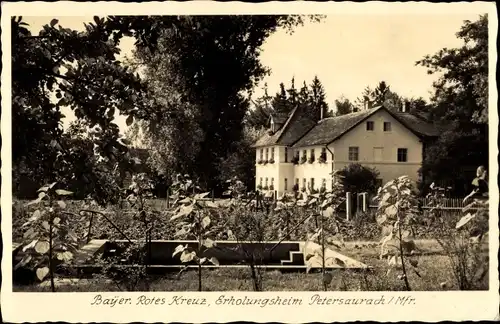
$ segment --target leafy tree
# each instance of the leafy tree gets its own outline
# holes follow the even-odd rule
[[[389,110],[397,112],[402,108],[403,104],[403,98],[396,93],[391,90],[389,85],[384,81],[380,81],[378,85],[372,90],[370,87],[366,87],[363,92],[361,96],[357,98],[356,103],[358,110],[364,109],[365,101],[369,100],[371,107],[375,107],[383,105]]]
[[[237,144],[234,150],[229,153],[225,158],[221,159],[218,168],[220,172],[219,180],[224,181],[233,177],[238,176],[246,187],[250,189],[254,188],[255,182],[255,148],[252,147],[256,140],[264,134],[265,130],[261,129],[260,130],[246,126],[244,129],[244,136]]]
[[[415,64],[428,68],[428,74],[443,73],[434,86],[435,92],[433,99],[443,116],[454,119],[458,118],[479,123],[488,123],[488,15],[480,15],[478,20],[474,22],[466,20],[456,36],[464,41],[464,45],[459,48],[445,48],[433,55],[428,55]],[[456,104],[446,109],[452,100]],[[458,104],[464,104],[461,108]]]
[[[363,91],[361,95],[361,96],[356,99],[354,104],[358,111],[361,110],[363,110],[365,107],[365,102],[368,101],[373,102],[374,100],[373,96],[374,90],[367,86]]]
[[[463,195],[469,190],[470,185],[468,180],[472,177],[476,165],[487,165],[488,161],[487,89],[488,67],[488,20],[487,15],[483,15],[475,22],[466,21],[456,36],[465,42],[461,48],[443,49],[434,55],[426,57],[415,64],[427,67],[429,73],[443,73],[434,86],[434,94],[431,100],[432,108],[430,112],[433,119],[442,125],[443,130],[435,144],[426,147],[423,165],[421,172],[424,177],[423,188],[428,188],[430,183],[434,181],[441,186],[453,186],[452,194]]]
[[[84,31],[80,32],[61,27],[56,19],[52,19],[37,35],[33,35],[21,17],[13,17],[11,21],[12,33],[12,117],[13,174],[15,181],[26,176],[39,185],[60,180],[61,173],[55,167],[56,159],[74,162],[77,168],[88,162],[87,155],[74,160],[71,156],[76,154],[65,146],[61,124],[64,116],[61,112],[62,107],[69,107],[78,119],[85,120],[90,128],[95,130],[95,153],[105,156],[114,161],[120,160],[126,151],[124,145],[119,142],[120,137],[118,127],[113,121],[116,111],[129,116],[129,120],[135,117],[143,118],[151,106],[145,104],[146,96],[144,86],[138,76],[121,64],[115,57],[119,53],[118,40],[111,38],[103,18],[94,17],[94,22],[86,24]],[[20,192],[22,188],[15,188],[15,194]],[[95,174],[87,178],[100,177]]]
[[[302,18],[293,16],[196,16],[192,17],[176,17],[175,29],[166,29],[158,37],[158,51],[152,51],[146,47],[139,47],[135,54],[135,59],[143,66],[145,77],[161,106],[142,126],[145,136],[149,138],[149,146],[157,151],[157,170],[185,170],[199,178],[203,185],[212,188],[220,185],[217,166],[235,147],[243,135],[242,128],[243,120],[249,107],[249,101],[243,92],[249,92],[268,71],[259,60],[260,47],[270,34],[280,28],[291,28],[302,23]]]
[[[377,188],[377,180],[379,173],[376,169],[367,167],[357,163],[355,164],[350,164],[339,171],[339,176],[340,174],[342,184],[346,192],[358,193],[365,192],[374,192]]]
[[[268,91],[267,83],[265,83],[264,88],[264,95],[258,98],[254,101],[252,101],[254,105],[254,110],[248,110],[245,120],[245,124],[251,127],[259,129],[260,128],[267,127],[271,113],[274,111],[271,105],[271,101],[272,97],[269,96]]]
[[[334,115],[339,116],[351,113],[356,111],[357,110],[353,103],[348,99],[343,96],[340,98],[335,100],[336,111]]]

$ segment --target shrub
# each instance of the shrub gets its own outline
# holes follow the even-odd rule
[[[377,188],[377,180],[379,173],[376,169],[363,166],[360,164],[350,164],[338,172],[341,177],[341,182],[344,187],[346,192],[358,193],[365,192],[374,192]]]
[[[455,224],[450,224],[450,222],[443,222],[439,216],[442,205],[443,193],[443,189],[431,184],[428,197],[431,201],[432,207],[426,216],[432,219],[434,224],[440,231],[438,241],[449,259],[453,276],[460,290],[472,290],[482,287],[481,283],[486,280],[489,268],[489,264],[488,255],[483,252],[483,248],[487,240],[483,239],[487,236],[489,230],[488,226],[489,214],[488,186],[486,180],[486,171],[481,166],[478,170],[478,177],[473,181],[473,185],[476,187],[471,194],[463,200],[470,203],[463,210],[464,216]]]

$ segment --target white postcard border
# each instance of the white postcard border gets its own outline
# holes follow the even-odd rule
[[[497,184],[498,166],[497,162],[498,150],[497,144],[498,132],[497,89],[495,74],[497,61],[496,42],[498,23],[495,4],[486,2],[432,3],[388,3],[384,2],[350,3],[272,2],[256,4],[236,2],[222,3],[207,1],[177,2],[128,3],[110,2],[84,3],[58,2],[2,3],[2,109],[1,127],[2,143],[2,186],[1,190],[3,251],[2,268],[1,307],[3,319],[8,322],[39,322],[46,321],[91,322],[109,321],[114,322],[228,322],[241,320],[259,322],[288,322],[293,323],[367,320],[382,321],[418,321],[435,322],[445,320],[492,320],[498,317],[499,296],[498,265],[498,186],[490,194],[490,290],[482,292],[272,292],[202,292],[100,293],[105,298],[123,297],[135,299],[142,295],[167,299],[164,305],[117,305],[113,307],[91,305],[97,293],[12,293],[12,262],[11,245],[12,235],[11,156],[10,137],[11,130],[10,97],[11,54],[10,49],[10,16],[19,15],[30,16],[74,16],[116,14],[130,15],[191,14],[357,14],[449,14],[469,12],[489,13],[490,35],[489,43],[490,57],[489,99],[490,145],[490,184]],[[216,300],[222,295],[243,298],[300,298],[303,305],[283,306],[244,306],[216,305]],[[382,297],[387,301],[407,297],[407,304],[363,305],[307,305],[313,295],[337,299],[370,298],[377,299]],[[167,305],[174,295],[200,300],[204,297],[211,306],[189,305]]]

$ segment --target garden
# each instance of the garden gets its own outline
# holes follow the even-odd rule
[[[294,77],[289,88],[282,83],[274,96],[268,94],[266,83],[261,97],[250,97],[271,70],[260,59],[265,42],[278,31],[292,32],[300,27],[329,19],[322,16],[267,15],[168,16],[113,16],[85,18],[78,30],[61,26],[66,18],[48,20],[38,31],[32,17],[11,17],[12,59],[12,176],[13,291],[180,291],[247,290],[260,291],[349,290],[488,290],[488,188],[485,168],[479,168],[470,194],[470,185],[476,166],[488,162],[488,15],[482,15],[475,21],[465,21],[456,35],[464,46],[444,49],[410,64],[423,67],[431,74],[440,75],[432,85],[433,95],[430,99],[404,97],[382,80],[374,89],[368,86],[360,95],[395,111],[408,105],[408,112],[433,122],[443,131],[424,151],[421,172],[424,181],[417,185],[404,175],[372,190],[375,205],[347,220],[341,209],[347,192],[351,192],[338,173],[333,173],[334,186],[315,192],[306,188],[278,197],[262,187],[255,191],[255,142],[266,130],[270,114],[288,114],[299,105],[317,117],[322,110],[327,117],[355,112],[364,107],[343,97],[335,99],[336,111],[327,105],[325,88],[317,76],[298,90]],[[453,187],[453,196],[463,198],[463,209],[448,209],[445,205],[448,187]],[[122,46],[125,39],[133,42],[133,50],[126,52]],[[281,258],[282,253],[289,254],[290,260]],[[362,179],[357,189],[367,185]]]
[[[151,195],[152,183],[145,174],[135,175],[123,203],[102,207],[92,200],[71,200],[71,192],[61,189],[54,183],[40,188],[38,199],[29,202],[15,201],[13,208],[13,241],[17,242],[14,269],[14,291],[202,291],[243,290],[266,291],[357,290],[488,290],[488,205],[487,192],[477,189],[465,199],[467,205],[462,211],[450,212],[441,207],[445,190],[432,185],[427,209],[419,208],[417,191],[411,180],[405,176],[392,180],[380,188],[376,196],[377,208],[347,221],[338,211],[345,197],[342,181],[336,181],[332,189],[314,193],[302,192],[274,198],[266,192],[247,192],[243,183],[236,178],[227,181],[226,199],[214,199],[187,176],[177,175],[169,204]],[[302,252],[305,267],[294,269],[266,268],[265,243],[273,241],[278,245],[293,241],[305,242]],[[102,254],[92,260],[99,270],[84,275],[74,266],[91,240],[102,240],[122,245],[120,254],[108,256]],[[177,245],[167,258],[176,258],[179,266],[160,273],[151,271],[150,253],[152,241],[183,241],[195,242]],[[222,255],[239,253],[237,267],[225,265],[208,252],[226,241],[234,242],[236,249],[226,249]],[[335,251],[367,266],[358,268],[348,267],[338,257],[332,257],[330,251]],[[484,181],[486,171],[482,172],[475,181]],[[256,247],[248,250],[249,244]]]

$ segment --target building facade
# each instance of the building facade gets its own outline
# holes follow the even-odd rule
[[[332,185],[331,173],[335,170],[340,170],[353,163],[377,169],[380,173],[378,181],[381,184],[402,175],[407,175],[415,181],[419,180],[419,170],[422,164],[425,144],[437,136],[439,132],[434,126],[423,119],[403,111],[395,113],[382,106],[340,116],[313,120],[306,114],[296,110],[292,111],[286,120],[278,124],[271,122],[269,132],[263,136],[255,143],[256,155],[256,188],[264,190],[272,190],[279,194],[297,189],[310,188],[319,189],[323,186],[330,189]]]

